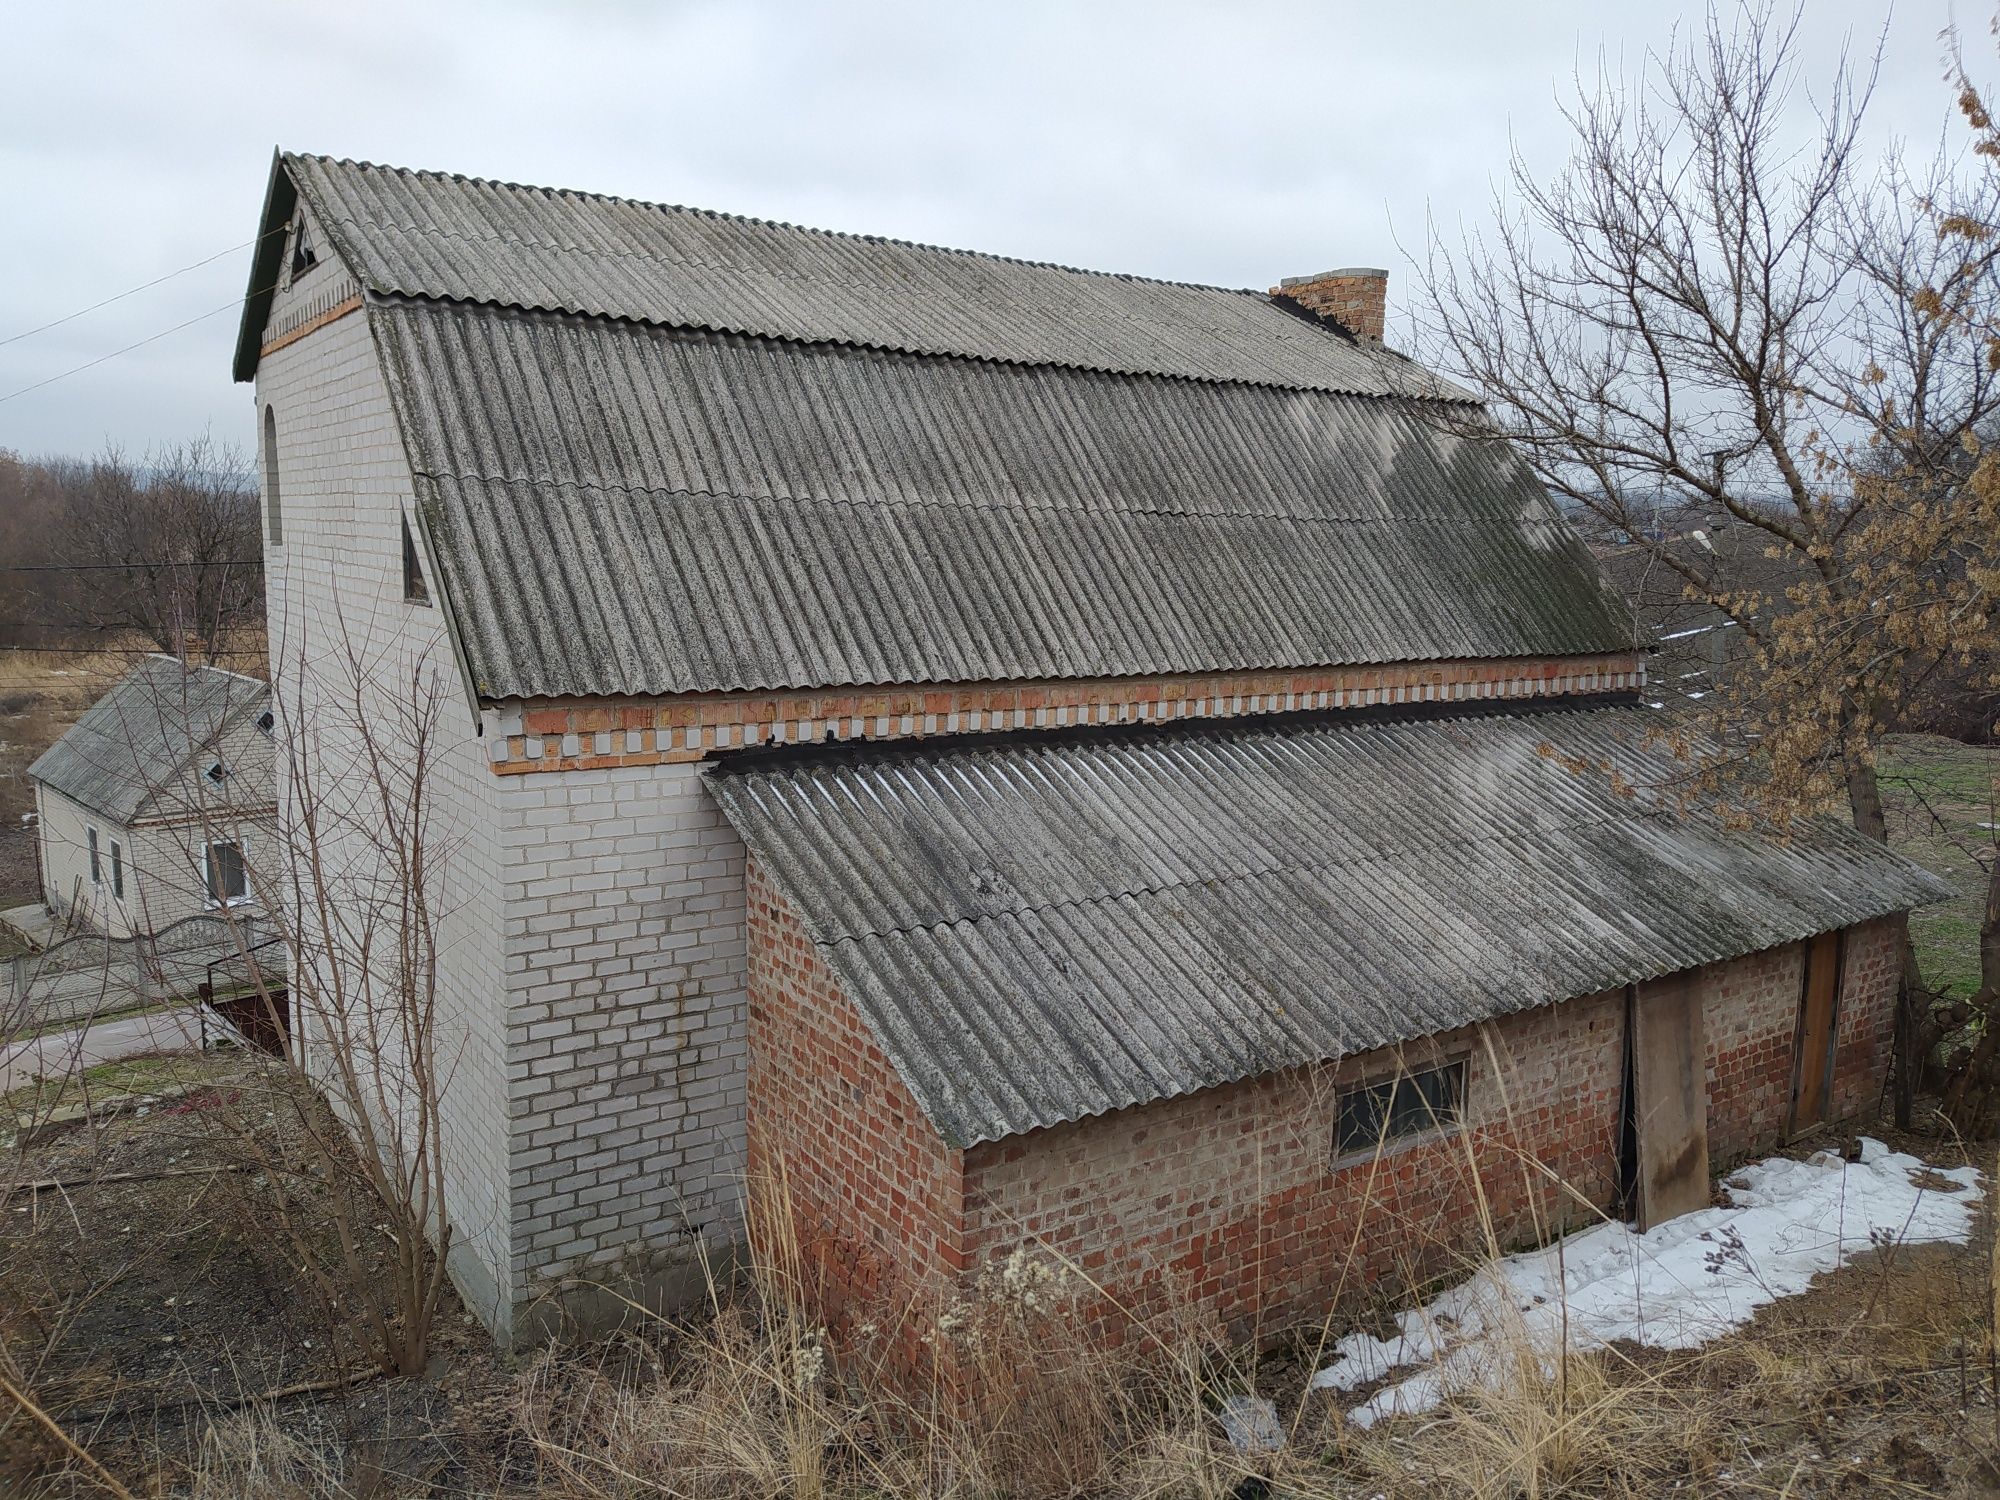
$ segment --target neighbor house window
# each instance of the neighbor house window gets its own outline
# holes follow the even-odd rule
[[[90,878],[93,884],[102,884],[102,872],[99,835],[95,828],[88,828],[87,833],[87,841]]]
[[[418,550],[407,516],[402,519],[402,559],[404,596],[407,601],[428,603],[430,597]]]
[[[277,434],[274,409],[267,405],[264,415],[262,444],[263,454],[263,472],[269,543],[274,546],[282,545],[282,523]]]
[[[110,845],[113,898],[122,901],[125,895],[124,880],[124,866],[121,844],[114,839]]]
[[[259,732],[270,738],[274,733],[275,719],[273,712],[267,709],[258,715],[255,721],[255,725]]]
[[[234,904],[248,899],[246,872],[241,847],[234,842],[220,841],[209,845],[206,852],[206,883],[208,898],[213,905]]]
[[[1461,1060],[1438,1066],[1339,1090],[1335,1150],[1340,1155],[1371,1150],[1379,1143],[1432,1132],[1455,1125],[1461,1117],[1465,1085],[1465,1062]]]

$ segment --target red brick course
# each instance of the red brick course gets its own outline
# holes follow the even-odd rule
[[[709,694],[655,699],[526,701],[517,727],[500,736],[492,770],[500,775],[698,761],[727,748],[836,739],[921,737],[928,734],[1232,717],[1252,713],[1482,699],[1512,699],[1636,690],[1644,684],[1644,661],[1637,652],[1590,656],[1442,662],[1288,672],[1246,672],[1050,683],[966,684],[789,693]]]
[[[919,1325],[1024,1244],[1080,1270],[1096,1289],[1082,1316],[1102,1340],[1120,1342],[1138,1322],[1173,1308],[1254,1337],[1319,1317],[1343,1297],[1435,1277],[1493,1245],[1509,1250],[1595,1218],[1616,1199],[1626,1003],[1622,991],[1541,1007],[1397,1049],[1262,1077],[955,1151],[937,1136],[785,902],[752,860],[750,879],[750,1099],[753,1169],[783,1157],[795,1208],[813,1240],[816,1290],[834,1325],[907,1309]],[[1700,970],[1708,1053],[1711,1159],[1717,1168],[1780,1145],[1789,1127],[1792,1049],[1802,983],[1802,945],[1790,945]],[[1352,1159],[1333,1158],[1333,1104],[1339,1086],[1458,1057],[1468,1063],[1465,1127]],[[1839,1115],[1873,1104],[1886,1057],[1902,919],[1870,922],[1847,933],[1832,1105]],[[913,1366],[922,1358],[922,1328],[905,1328],[903,1351]]]

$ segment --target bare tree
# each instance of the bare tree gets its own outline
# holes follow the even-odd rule
[[[402,681],[379,684],[357,650],[349,649],[343,671],[320,671],[321,695],[276,695],[284,851],[250,875],[258,896],[278,925],[281,962],[243,950],[245,982],[277,1023],[277,984],[287,985],[291,1038],[275,1096],[291,1127],[264,1162],[271,1173],[314,1195],[358,1169],[368,1191],[365,1204],[326,1203],[338,1240],[338,1266],[329,1265],[310,1222],[295,1219],[281,1197],[277,1218],[330,1311],[344,1286],[362,1289],[361,1316],[385,1372],[415,1374],[426,1365],[454,1230],[447,1211],[445,1121],[454,1064],[439,1009],[440,924],[448,916],[441,874],[451,852],[432,805],[450,677],[421,655]],[[244,1143],[268,1142],[252,1117],[237,1133]]]
[[[262,597],[258,495],[254,474],[242,452],[203,436],[150,453],[144,465],[136,465],[114,446],[92,461],[56,460],[44,466],[57,492],[46,549],[52,566],[38,592],[44,615],[54,625],[96,630],[120,628],[142,635],[165,653],[215,661],[235,628],[261,619]]]
[[[1637,547],[1743,635],[1748,659],[1703,706],[1731,760],[1755,758],[1755,800],[1780,815],[1843,797],[1859,829],[1887,838],[1874,753],[1913,695],[1944,671],[1976,670],[1996,630],[1988,568],[2000,513],[1980,483],[1984,434],[2000,423],[2000,385],[1981,311],[2000,305],[2000,242],[1951,228],[2000,223],[2000,178],[1945,150],[1920,165],[1866,160],[1860,139],[1870,82],[1842,59],[1815,100],[1800,84],[1796,14],[1755,5],[1726,21],[1711,10],[1700,32],[1647,59],[1637,89],[1605,76],[1565,109],[1575,143],[1567,169],[1543,183],[1518,156],[1492,228],[1453,245],[1433,234],[1418,317],[1427,352],[1467,380],[1549,489]],[[1753,585],[1724,567],[1724,552],[1686,545],[1685,527],[1659,526],[1660,515],[1710,518],[1748,533],[1767,565]],[[1899,1025],[1898,1116],[1907,1122],[1924,1048],[1924,992],[1911,955]]]

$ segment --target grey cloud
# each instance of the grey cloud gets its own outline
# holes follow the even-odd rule
[[[1629,64],[1667,39],[1675,16],[1645,3],[1180,4],[451,3],[210,3],[16,7],[8,22],[11,80],[0,100],[0,339],[250,237],[273,145],[589,189],[1117,270],[1241,286],[1354,261],[1391,265],[1431,210],[1447,221],[1483,212],[1512,137],[1534,163],[1559,163],[1564,138],[1553,101],[1578,67]],[[135,450],[203,428],[247,442],[250,403],[227,378],[233,315],[226,313],[0,407],[0,445],[35,453],[90,450],[111,436]],[[37,337],[0,346],[0,396],[229,302],[244,284],[247,251]],[[1950,104],[1940,65],[1945,0],[1916,0],[1896,12],[1877,105],[1883,126],[1933,140]],[[1807,17],[1809,75],[1847,41],[1871,48],[1886,11],[1876,2],[1816,0]]]

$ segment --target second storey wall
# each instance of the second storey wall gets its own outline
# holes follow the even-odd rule
[[[278,713],[277,784],[281,837],[298,853],[302,804],[313,797],[367,800],[377,754],[407,770],[412,716],[436,712],[428,780],[438,952],[439,1062],[446,1075],[444,1161],[455,1278],[472,1311],[504,1337],[511,1315],[508,1155],[497,792],[485,749],[458,677],[439,610],[404,599],[401,538],[413,505],[411,475],[365,312],[353,309],[266,353],[259,367],[253,429],[261,434],[267,405],[274,419],[282,542],[265,536],[267,627]],[[338,281],[344,269],[330,262],[312,270],[299,295]]]

